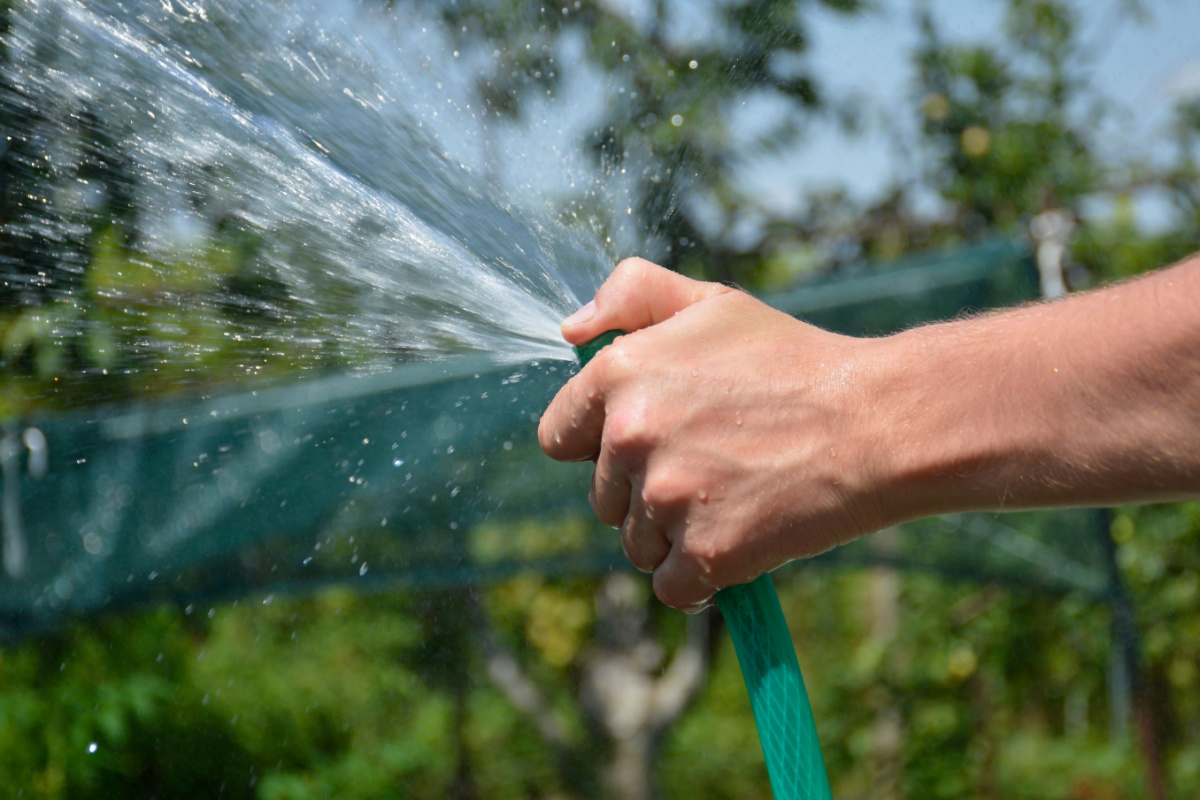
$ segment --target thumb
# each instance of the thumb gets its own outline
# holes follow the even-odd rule
[[[594,299],[562,323],[562,335],[571,344],[582,344],[609,330],[635,331],[659,323],[692,304],[734,290],[720,284],[696,281],[639,258],[623,260],[597,292]]]

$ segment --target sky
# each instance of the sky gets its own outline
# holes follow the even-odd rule
[[[916,8],[928,3],[946,41],[961,44],[993,41],[1003,28],[1006,0],[874,0],[874,10],[849,17],[808,3],[806,15],[810,37],[808,64],[827,98],[855,98],[866,114],[862,133],[851,138],[832,121],[815,124],[800,147],[791,148],[786,156],[746,163],[737,183],[772,218],[796,216],[812,193],[838,187],[859,203],[870,203],[917,174],[914,81],[910,58],[917,43]],[[585,41],[565,36],[557,57],[567,68],[553,98],[529,97],[520,124],[488,124],[485,135],[498,157],[488,169],[471,95],[476,71],[490,68],[491,52],[477,53],[484,63],[461,58],[451,43],[408,18],[405,23],[421,43],[409,51],[438,69],[435,95],[446,95],[440,105],[425,98],[412,106],[455,156],[482,174],[489,174],[516,196],[554,200],[602,182],[594,194],[616,209],[618,223],[635,204],[637,173],[596,175],[578,144],[592,134],[622,86],[621,78],[586,68]],[[1196,0],[1145,0],[1148,17],[1138,21],[1120,13],[1130,0],[1073,0],[1083,24],[1082,38],[1099,54],[1093,63],[1094,83],[1118,110],[1099,142],[1103,150],[1118,157],[1166,158],[1166,130],[1174,104],[1184,97],[1200,94],[1200,2]],[[721,0],[667,0],[674,21],[667,37],[679,52],[722,29],[713,19]],[[739,111],[734,130],[746,133],[771,127],[780,112],[767,100]],[[1139,197],[1136,208],[1145,228],[1169,224],[1170,206],[1164,196]],[[607,6],[636,24],[647,25],[654,0],[604,0]],[[612,232],[622,253],[641,245],[642,233],[619,225]],[[918,211],[938,213],[937,197],[917,191]],[[693,216],[703,224],[703,198],[692,196],[684,200]],[[759,223],[750,214],[746,220],[746,246],[754,246]],[[1101,197],[1083,212],[1104,214],[1112,207]],[[456,115],[443,104],[452,99]]]
[[[849,18],[826,10],[810,15],[811,65],[830,96],[854,96],[869,110],[866,134],[850,139],[830,124],[813,131],[809,142],[782,164],[775,163],[750,170],[746,179],[749,190],[783,208],[798,208],[806,192],[841,185],[856,199],[870,202],[903,178],[912,161],[904,158],[903,149],[913,141],[913,130],[897,130],[880,120],[903,118],[902,107],[912,108],[913,72],[908,60],[917,40],[914,11],[920,0],[879,0],[877,11]],[[1099,56],[1094,63],[1094,83],[1118,108],[1113,129],[1106,131],[1101,147],[1115,154],[1162,158],[1171,109],[1180,99],[1200,94],[1200,4],[1194,0],[1147,0],[1148,20],[1138,21],[1121,14],[1122,0],[1080,0],[1084,42],[1095,42]],[[930,4],[947,40],[956,43],[988,42],[1003,25],[1003,4],[997,0],[932,0]],[[1145,223],[1151,227],[1167,212],[1150,196],[1138,205]]]

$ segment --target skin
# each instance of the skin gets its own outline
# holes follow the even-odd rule
[[[613,328],[632,332],[603,350],[561,390],[540,421],[539,440],[546,453],[560,461],[595,461],[590,499],[598,519],[620,529],[623,549],[634,566],[652,574],[658,599],[688,612],[702,609],[718,588],[746,582],[793,559],[814,555],[865,534],[920,517],[955,512],[1173,501],[1200,497],[1200,257],[1139,280],[1049,303],[867,339],[842,336],[809,326],[727,286],[696,282],[636,258],[622,262],[589,304],[563,323],[563,338],[577,345]]]

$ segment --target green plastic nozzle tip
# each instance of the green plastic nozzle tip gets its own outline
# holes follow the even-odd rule
[[[619,336],[624,335],[625,332],[618,330],[610,330],[581,345],[575,347],[575,351],[581,366],[584,366],[602,349],[613,342]]]

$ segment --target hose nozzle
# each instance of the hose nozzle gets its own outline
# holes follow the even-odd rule
[[[615,341],[616,338],[625,334],[625,331],[615,330],[611,330],[603,333],[589,341],[574,348],[576,354],[581,366],[585,366],[600,350]]]

